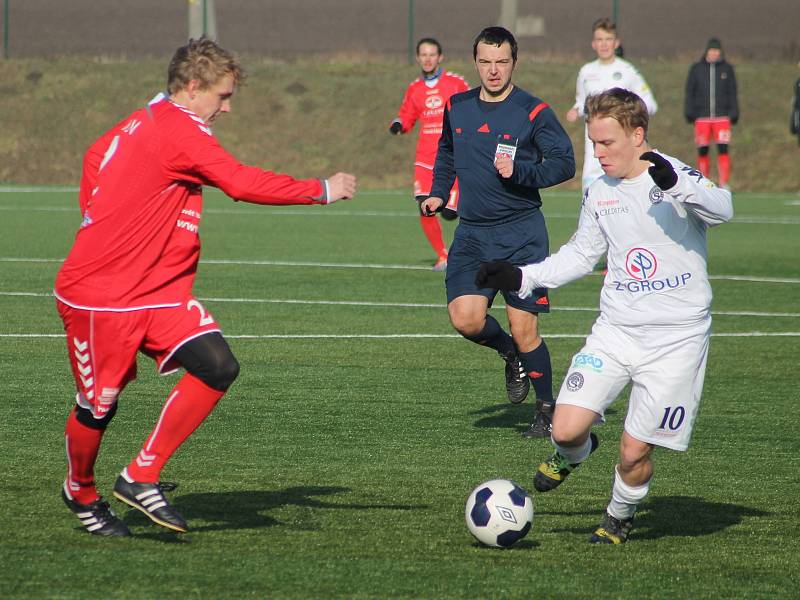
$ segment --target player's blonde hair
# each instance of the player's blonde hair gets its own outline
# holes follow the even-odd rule
[[[646,104],[636,93],[618,87],[587,97],[585,102],[584,111],[587,123],[596,118],[610,117],[616,120],[622,127],[625,132],[629,134],[639,127],[643,128],[646,138],[649,122],[649,115]]]
[[[602,30],[612,34],[617,35],[617,31],[616,24],[610,19],[606,17],[595,20],[592,26],[592,33],[598,30]]]
[[[206,89],[216,83],[227,74],[233,75],[235,84],[240,84],[245,76],[241,67],[233,54],[219,46],[215,41],[202,37],[196,40],[191,38],[188,43],[177,50],[169,64],[168,73],[168,90],[170,94],[174,94],[186,87],[191,80],[199,81],[200,89]]]

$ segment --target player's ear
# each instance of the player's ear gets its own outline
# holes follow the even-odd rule
[[[200,82],[195,79],[191,79],[187,84],[185,89],[191,99],[194,99],[195,96],[200,89]]]
[[[646,142],[646,137],[645,132],[643,127],[636,127],[633,132],[633,136],[634,142],[636,146],[640,146]]]

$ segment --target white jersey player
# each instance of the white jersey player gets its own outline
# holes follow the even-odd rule
[[[592,47],[597,55],[597,59],[584,65],[580,70],[577,78],[575,103],[567,114],[567,121],[574,122],[579,117],[585,117],[584,105],[588,96],[617,87],[633,91],[645,102],[650,115],[655,114],[658,108],[655,98],[647,83],[635,67],[627,61],[616,56],[615,52],[619,45],[619,40],[616,33],[616,26],[608,19],[598,19],[593,25]],[[588,137],[588,129],[585,129],[584,159],[582,174],[582,192],[586,190],[593,181],[604,174],[598,161],[594,156],[592,145]]]
[[[533,485],[540,491],[548,491],[559,485],[597,446],[597,437],[590,430],[629,381],[633,383],[611,498],[602,522],[589,539],[594,543],[625,543],[638,505],[647,494],[653,469],[650,453],[656,445],[680,451],[687,448],[699,406],[709,344],[711,291],[707,273],[706,228],[729,221],[733,213],[730,191],[719,188],[685,163],[651,150],[646,140],[649,113],[642,99],[626,89],[616,88],[592,97],[586,102],[589,135],[605,175],[594,181],[584,195],[577,230],[569,242],[544,261],[518,268],[508,263],[485,263],[477,274],[481,285],[517,291],[522,298],[538,287],[555,288],[590,273],[598,259],[606,253],[608,268],[600,298],[600,313],[582,349],[573,358],[557,399],[552,431],[556,452],[538,468]]]

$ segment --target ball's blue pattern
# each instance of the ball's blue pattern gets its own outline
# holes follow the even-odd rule
[[[508,495],[514,505],[522,507],[525,505],[527,494],[522,488],[515,484],[513,490],[508,493]]]
[[[486,505],[486,501],[491,497],[492,493],[490,488],[487,487],[480,490],[476,495],[475,504],[469,515],[476,526],[486,526],[491,518],[491,514]]]

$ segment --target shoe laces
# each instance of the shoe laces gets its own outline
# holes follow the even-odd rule
[[[557,452],[555,452],[546,463],[549,469],[555,472],[560,472],[564,471],[571,472],[572,466],[565,457],[564,457]]]
[[[115,515],[111,509],[109,503],[103,499],[98,499],[90,505],[90,510],[91,512],[99,522],[107,523],[116,519]]]

